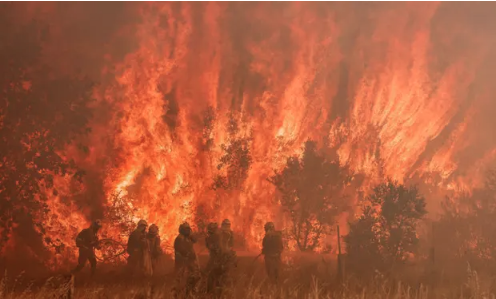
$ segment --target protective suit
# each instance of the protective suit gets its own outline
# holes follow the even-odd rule
[[[283,251],[283,246],[282,237],[281,233],[275,230],[275,225],[271,222],[269,222],[264,226],[266,233],[263,239],[262,250],[263,256],[264,254],[266,271],[270,281],[277,283],[280,274],[281,262],[281,255]]]
[[[90,227],[82,230],[76,237],[76,245],[79,249],[78,266],[71,272],[76,273],[83,269],[87,261],[89,261],[91,268],[91,274],[94,275],[96,268],[96,258],[94,250],[99,249],[98,242],[99,240],[97,234],[102,225],[100,220],[97,220],[92,223]]]
[[[175,259],[175,268],[177,280],[176,292],[184,290],[186,296],[192,292],[193,292],[200,278],[199,268],[198,266],[196,254],[193,246],[196,242],[196,238],[193,237],[190,225],[186,222],[179,226],[179,234],[174,241]]]
[[[205,240],[205,244],[209,252],[209,260],[207,265],[206,270],[208,276],[207,281],[207,292],[210,293],[214,292],[218,293],[218,289],[220,288],[220,279],[223,273],[222,266],[221,256],[220,239],[220,235],[219,228],[217,223],[210,223],[207,227],[207,236]]]
[[[137,275],[152,276],[152,264],[151,259],[150,250],[147,238],[147,231],[148,223],[144,220],[140,220],[137,225],[137,227],[130,235],[127,246],[127,251],[129,255],[128,260],[128,270],[129,274],[133,276]]]
[[[153,225],[150,225],[149,230],[147,236],[148,245],[150,250],[150,254],[153,267],[155,270],[159,259],[163,252],[161,246],[160,247],[161,241],[159,234],[159,230],[158,228],[155,224],[151,224]]]

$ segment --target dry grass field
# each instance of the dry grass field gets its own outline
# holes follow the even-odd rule
[[[336,277],[336,263],[328,256],[324,258],[320,255],[296,255],[286,262],[282,279],[278,286],[271,286],[266,282],[262,258],[254,262],[254,255],[239,256],[238,268],[233,273],[233,282],[224,289],[222,298],[358,298],[430,298],[496,298],[491,293],[491,278],[480,278],[476,272],[469,269],[464,273],[460,273],[464,278],[462,283],[440,284],[436,285],[422,278],[421,272],[402,277],[406,280],[395,279],[391,280],[378,276],[372,281],[365,284],[356,281],[349,275],[343,284],[338,284]],[[152,281],[132,281],[122,275],[122,266],[100,265],[98,274],[90,280],[88,268],[74,278],[63,273],[27,278],[26,274],[11,277],[8,272],[4,274],[0,286],[0,298],[12,299],[51,298],[153,298],[173,298],[174,277],[172,273],[172,261],[164,259]],[[198,286],[198,292],[188,298],[211,298],[205,294],[205,280],[203,277]],[[200,262],[203,266],[206,261],[206,256],[201,256]]]

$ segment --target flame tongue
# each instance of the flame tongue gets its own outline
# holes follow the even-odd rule
[[[480,107],[491,108],[487,95],[493,87],[486,81],[475,83],[479,73],[488,73],[484,62],[495,46],[484,38],[484,32],[466,30],[454,33],[449,15],[458,15],[461,8],[449,10],[442,4],[395,4],[393,10],[382,5],[270,3],[245,4],[205,3],[154,3],[131,6],[139,16],[139,23],[131,25],[137,47],[122,59],[109,60],[103,67],[105,78],[95,92],[98,98],[96,109],[108,114],[93,121],[93,134],[89,137],[90,153],[82,158],[69,148],[66,155],[75,157],[83,168],[89,169],[101,186],[100,195],[107,221],[105,234],[121,240],[139,218],[157,224],[165,244],[171,244],[180,223],[186,220],[196,225],[200,221],[231,219],[234,230],[246,238],[249,247],[258,247],[265,221],[271,219],[282,225],[285,220],[276,201],[277,194],[266,178],[283,167],[288,156],[301,154],[303,141],[313,139],[323,146],[333,148],[342,163],[368,178],[363,188],[387,177],[401,180],[412,178],[427,180],[431,173],[439,173],[441,187],[470,186],[463,173],[477,174],[486,162],[494,158],[495,139],[485,143],[475,156],[467,140],[480,118],[488,116]],[[74,196],[74,188],[62,188],[69,182],[62,180],[55,183],[62,194],[50,200],[51,212],[63,226],[51,233],[70,245],[71,235],[84,224],[83,217],[88,211],[78,211],[75,206],[61,204],[61,196]],[[454,47],[459,39],[478,46],[470,50]],[[79,187],[80,194],[88,194],[90,187],[88,183]],[[460,169],[460,161],[464,156],[469,162]],[[471,141],[478,142],[481,137],[476,135]]]

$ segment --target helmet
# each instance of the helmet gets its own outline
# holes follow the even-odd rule
[[[137,224],[138,227],[143,226],[147,227],[148,225],[146,221],[144,220],[139,220],[139,222]]]
[[[210,222],[212,223],[209,223],[207,227],[207,231],[210,233],[214,233],[218,228],[218,223],[214,222]]]
[[[179,233],[183,235],[189,235],[191,232],[191,228],[188,222],[185,222],[179,226]]]
[[[158,234],[159,229],[157,225],[153,224],[151,224],[149,228],[149,232],[153,234]]]
[[[99,219],[94,221],[93,221],[91,225],[93,228],[97,228],[97,229],[102,227],[101,219],[100,221]]]
[[[265,231],[267,232],[271,230],[275,230],[275,226],[273,222],[267,222],[264,226]]]
[[[224,227],[224,226],[226,227],[230,227],[231,225],[231,223],[229,219],[225,219],[223,220],[221,225]]]

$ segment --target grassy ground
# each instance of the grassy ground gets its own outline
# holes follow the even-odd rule
[[[294,256],[287,260],[280,286],[274,287],[267,283],[263,265],[263,257],[254,262],[254,255],[239,255],[238,268],[234,271],[232,284],[225,288],[223,298],[358,298],[474,298],[495,298],[490,292],[490,285],[479,278],[476,272],[468,271],[464,283],[445,286],[424,285],[418,281],[403,282],[393,281],[378,277],[371,283],[365,285],[354,282],[351,276],[344,284],[338,284],[335,276],[336,270],[336,262],[331,258],[317,255],[301,256]],[[172,298],[172,289],[174,285],[174,277],[171,273],[173,264],[170,259],[164,259],[161,263],[156,276],[152,282],[131,281],[122,275],[123,270],[122,266],[112,266],[100,265],[98,273],[92,280],[89,276],[89,268],[73,278],[73,284],[69,283],[72,277],[61,273],[43,277],[25,277],[9,278],[8,273],[4,276],[0,285],[0,298],[14,299],[21,298],[67,298],[70,289],[73,298]],[[199,285],[199,293],[191,298],[209,298],[200,292],[206,283],[203,279]],[[203,255],[199,260],[202,265],[206,264],[207,257]]]

